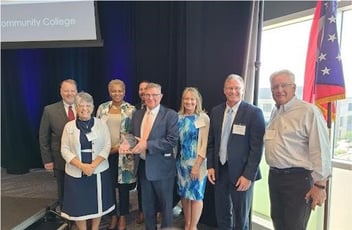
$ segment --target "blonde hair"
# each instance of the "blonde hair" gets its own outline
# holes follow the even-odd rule
[[[181,103],[179,111],[179,114],[183,115],[184,114],[185,114],[184,104],[183,99],[186,93],[190,92],[194,97],[195,97],[196,101],[195,113],[199,115],[202,112],[204,112],[202,106],[202,97],[197,88],[193,87],[186,87],[183,92],[182,95]]]

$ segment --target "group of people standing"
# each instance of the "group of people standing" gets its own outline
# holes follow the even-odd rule
[[[214,185],[215,212],[218,228],[222,230],[249,229],[250,224],[249,219],[252,202],[254,182],[262,177],[259,168],[264,146],[267,163],[270,167],[269,184],[271,207],[271,214],[275,229],[305,229],[312,209],[317,205],[322,205],[326,198],[325,188],[327,179],[331,172],[327,129],[322,116],[317,108],[296,98],[295,89],[294,74],[286,69],[272,74],[270,79],[273,98],[276,104],[270,120],[266,126],[262,111],[257,107],[243,101],[244,83],[242,76],[230,74],[225,80],[223,89],[226,101],[214,107],[208,116],[202,106],[202,96],[195,87],[187,87],[183,90],[179,113],[162,105],[162,87],[156,83],[144,81],[138,86],[142,104],[134,106],[124,100],[126,89],[124,82],[117,79],[109,81],[108,89],[111,100],[99,105],[95,117],[93,99],[90,94],[83,92],[78,93],[75,81],[70,79],[62,81],[60,92],[62,101],[46,106],[43,113],[40,127],[39,138],[44,167],[48,170],[54,170],[57,181],[59,202],[62,216],[76,222],[78,229],[87,230],[87,220],[90,220],[91,229],[99,229],[101,217],[107,214],[111,215],[111,221],[108,229],[126,229],[126,217],[129,213],[129,192],[137,186],[140,213],[138,223],[144,222],[146,230],[156,230],[158,221],[157,214],[160,213],[161,229],[172,227],[173,217],[173,194],[176,177],[177,191],[181,199],[186,230],[196,230],[202,212],[204,195],[207,179]],[[118,187],[118,202],[115,194]]]

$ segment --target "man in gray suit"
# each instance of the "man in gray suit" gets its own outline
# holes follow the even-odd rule
[[[160,203],[161,215],[161,228],[172,227],[173,215],[173,191],[176,172],[176,162],[173,152],[174,148],[177,144],[178,138],[178,114],[173,110],[159,104],[162,98],[161,87],[159,84],[149,83],[146,89],[144,96],[146,108],[136,111],[133,116],[131,122],[131,133],[137,137],[138,142],[136,146],[132,149],[132,153],[137,154],[135,158],[135,169],[138,170],[137,174],[141,183],[142,195],[142,205],[145,218],[145,226],[146,230],[153,230],[157,229],[157,225],[156,214]]]
[[[60,93],[62,100],[58,102],[45,106],[42,116],[40,125],[39,134],[39,141],[42,159],[45,169],[49,171],[53,171],[57,181],[58,197],[58,201],[61,208],[63,197],[63,187],[64,183],[65,167],[65,162],[61,155],[60,147],[61,145],[61,138],[64,126],[69,120],[74,119],[74,107],[73,105],[75,96],[77,93],[77,85],[75,81],[71,79],[67,79],[61,82]]]
[[[243,101],[242,100],[244,83],[242,78],[238,75],[232,74],[227,77],[224,86],[224,93],[226,97],[226,102],[214,107],[211,112],[210,117],[210,125],[207,155],[208,179],[214,185],[216,218],[220,230],[249,230],[249,212],[251,207],[253,192],[253,183],[261,177],[259,169],[259,164],[262,156],[263,144],[263,137],[265,130],[265,123],[262,111],[258,108]]]

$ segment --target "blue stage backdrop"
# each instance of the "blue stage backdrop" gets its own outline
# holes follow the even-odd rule
[[[209,111],[215,105],[223,101],[223,82],[228,73],[242,73],[244,51],[251,2],[246,1],[202,2],[148,2],[98,1],[98,9],[101,34],[104,43],[103,47],[67,48],[47,48],[2,50],[1,67],[1,107],[2,111],[1,124],[1,166],[7,169],[8,173],[25,173],[31,168],[42,167],[38,141],[39,123],[44,106],[59,100],[59,84],[63,79],[72,78],[78,82],[79,89],[92,93],[96,106],[109,99],[107,85],[111,79],[118,78],[124,81],[127,87],[126,101],[138,103],[137,87],[139,81],[144,79],[156,82],[163,86],[163,104],[172,108],[178,110],[182,91],[185,86],[193,86],[198,87],[203,96],[205,109]]]

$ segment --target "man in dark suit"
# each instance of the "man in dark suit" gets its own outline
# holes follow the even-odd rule
[[[136,154],[135,167],[141,184],[142,194],[142,205],[145,218],[145,226],[146,230],[153,230],[157,229],[157,225],[156,214],[160,203],[161,215],[161,228],[172,227],[173,215],[173,194],[174,182],[176,174],[176,163],[174,153],[174,149],[177,144],[178,138],[178,114],[173,110],[160,105],[162,97],[161,86],[154,83],[149,83],[146,88],[144,96],[146,108],[136,111],[132,117],[131,126],[131,133],[137,137],[138,143],[131,151]]]
[[[232,74],[226,78],[224,86],[224,93],[226,97],[226,102],[216,106],[212,109],[210,116],[210,127],[207,154],[208,161],[207,165],[208,171],[208,179],[214,186],[216,219],[220,230],[249,229],[249,214],[251,206],[253,193],[253,182],[261,178],[259,168],[259,164],[262,156],[263,144],[263,137],[265,130],[265,123],[262,111],[258,108],[243,101],[242,100],[244,83],[242,78],[238,75]]]
[[[71,79],[67,79],[61,82],[60,93],[62,100],[58,102],[45,106],[41,120],[39,132],[39,141],[42,159],[45,169],[49,171],[53,171],[57,181],[58,197],[59,206],[61,207],[63,198],[63,191],[65,168],[65,162],[61,155],[60,146],[61,148],[61,139],[63,128],[68,121],[75,118],[74,105],[73,107],[74,98],[77,93],[77,85],[75,81]]]

